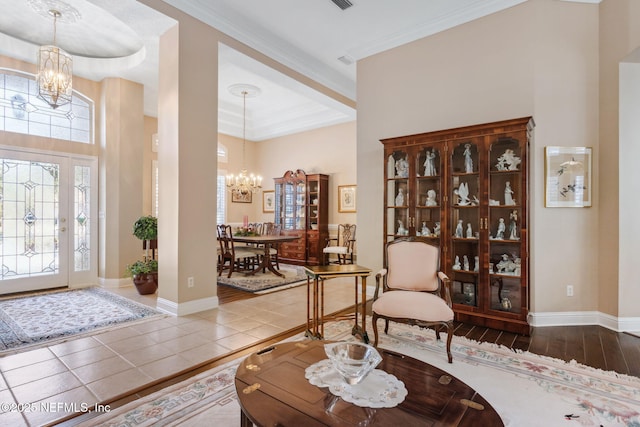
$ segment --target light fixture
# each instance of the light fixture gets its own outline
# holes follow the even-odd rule
[[[61,14],[58,10],[52,9],[47,12],[54,18],[53,30],[53,44],[41,46],[38,51],[37,66],[37,76],[38,96],[42,99],[54,109],[71,102],[72,92],[72,57],[63,50],[56,46],[56,23]]]
[[[248,173],[245,165],[246,143],[246,98],[260,95],[260,89],[256,86],[244,84],[237,84],[229,87],[230,94],[243,97],[243,138],[242,169],[238,175],[229,174],[226,178],[226,184],[230,192],[235,193],[239,196],[245,196],[250,193],[255,193],[261,189],[262,177],[258,175]]]

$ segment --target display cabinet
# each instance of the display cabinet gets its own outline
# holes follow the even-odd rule
[[[296,241],[281,244],[279,251],[279,260],[286,263],[297,264],[319,265],[322,260],[322,249],[328,237],[328,188],[329,176],[322,174],[307,174],[301,170],[294,171],[287,171],[282,177],[274,179],[275,187],[275,222],[280,226],[282,234],[299,237]]]
[[[529,279],[528,206],[528,149],[534,123],[530,117],[522,118],[383,140],[385,165],[384,243],[403,236],[414,236],[433,242],[441,247],[441,269],[452,279],[452,297],[457,320],[492,328],[528,334]]]

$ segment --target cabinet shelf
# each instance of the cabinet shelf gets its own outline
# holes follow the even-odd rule
[[[528,195],[528,154],[529,140],[534,123],[530,117],[523,118],[380,140],[384,146],[384,219],[383,233],[384,243],[403,237],[415,237],[439,246],[441,268],[453,281],[452,297],[457,320],[528,335],[529,286]],[[460,237],[459,224],[463,226],[463,237],[472,232],[473,238],[456,237],[456,227]],[[421,236],[425,226],[428,234],[438,230],[439,237]],[[395,206],[395,199],[404,195],[404,205]],[[460,200],[468,200],[469,204],[457,205]],[[461,267],[469,269],[453,269],[454,264]],[[493,236],[505,236],[495,240]],[[519,239],[507,239],[515,235]]]

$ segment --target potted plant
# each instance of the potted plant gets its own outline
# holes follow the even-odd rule
[[[145,255],[143,260],[139,260],[132,264],[126,266],[126,271],[132,277],[138,293],[142,295],[155,293],[157,289],[158,263],[154,256],[149,258],[149,250],[153,245],[150,243],[157,241],[157,218],[152,216],[142,216],[134,223],[133,230],[133,235],[143,241],[143,247],[145,250]]]
[[[152,294],[156,292],[158,285],[158,264],[157,260],[152,259],[139,260],[131,264],[126,267],[127,274],[133,278],[133,282],[137,290],[140,295]]]

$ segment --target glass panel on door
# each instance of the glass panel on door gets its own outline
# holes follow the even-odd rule
[[[16,292],[47,287],[44,283],[59,286],[67,282],[66,271],[65,241],[66,231],[65,217],[61,215],[61,207],[66,199],[65,193],[61,188],[61,177],[65,172],[62,164],[50,161],[9,157],[3,156],[0,160],[1,171],[0,176],[0,213],[1,221],[0,258],[1,262],[0,279],[0,293]]]

